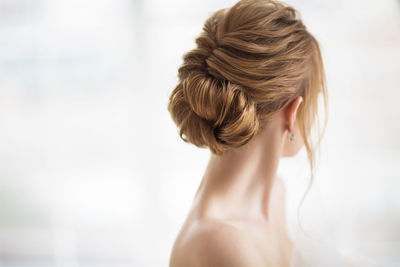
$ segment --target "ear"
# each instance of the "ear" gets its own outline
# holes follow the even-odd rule
[[[293,132],[296,118],[297,111],[299,106],[303,100],[302,96],[298,96],[297,98],[290,103],[288,105],[285,109],[285,117],[288,128],[290,132]]]

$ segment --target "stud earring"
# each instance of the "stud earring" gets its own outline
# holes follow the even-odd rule
[[[295,140],[295,137],[293,133],[289,133],[288,138],[289,141],[291,141]]]

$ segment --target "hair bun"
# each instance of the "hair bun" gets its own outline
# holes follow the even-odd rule
[[[203,72],[198,71],[196,72],[192,71],[183,81],[179,82],[171,94],[168,108],[175,122],[180,129],[180,136],[185,142],[189,142],[199,147],[209,147],[212,152],[216,154],[220,154],[232,147],[238,147],[248,142],[257,132],[259,128],[259,123],[256,113],[255,103],[248,98],[240,86],[233,84],[226,80],[219,80]]]

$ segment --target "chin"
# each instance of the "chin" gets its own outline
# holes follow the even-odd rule
[[[281,156],[282,157],[293,157],[297,155],[303,146],[303,145],[299,146],[294,146],[286,147],[283,152]]]

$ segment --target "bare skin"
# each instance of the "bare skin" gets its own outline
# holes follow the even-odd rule
[[[191,209],[175,241],[170,258],[170,267],[181,267],[214,266],[218,267],[271,266],[290,266],[293,245],[287,233],[284,207],[285,203],[284,186],[280,178],[276,174],[280,158],[296,155],[304,144],[300,135],[296,122],[296,113],[303,99],[299,96],[269,122],[263,131],[244,146],[230,151],[220,157],[212,154],[201,183],[194,198]],[[287,137],[290,132],[294,134],[295,140],[289,141]]]

